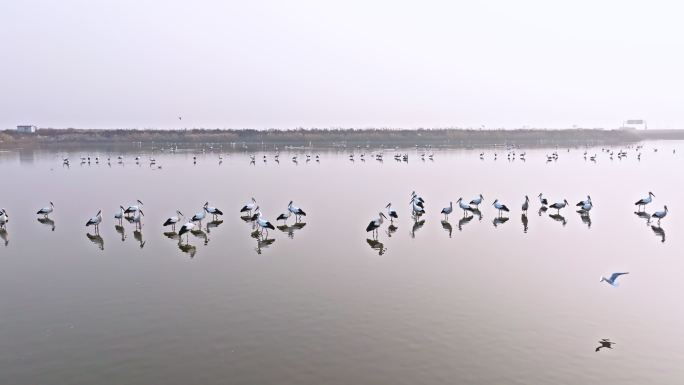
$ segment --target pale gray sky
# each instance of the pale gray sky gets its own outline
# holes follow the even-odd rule
[[[413,127],[478,126],[615,127],[624,119],[645,118],[653,128],[684,128],[684,6],[675,1],[517,1],[279,0],[221,1],[123,0],[0,0],[0,128],[10,128],[22,122],[44,127],[115,128],[246,127]]]

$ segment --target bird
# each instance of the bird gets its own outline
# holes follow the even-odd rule
[[[183,215],[178,209],[175,216],[172,216],[167,219],[163,224],[163,226],[172,226],[172,230],[175,231],[175,225],[180,221],[183,216]]]
[[[564,198],[563,202],[557,202],[550,205],[549,208],[555,209],[557,210],[557,214],[559,214],[560,209],[562,209],[568,205],[567,199],[566,201]]]
[[[262,218],[262,214],[257,205],[256,211],[257,217],[256,221],[259,226],[261,229],[262,235],[265,230],[266,232],[266,237],[268,237],[268,229],[275,229],[275,227],[266,219]]]
[[[53,202],[49,202],[49,206],[42,208],[39,210],[38,210],[36,214],[39,215],[43,215],[47,218],[49,214],[53,212],[54,208],[54,206]]]
[[[538,196],[540,200],[541,205],[543,206],[547,206],[548,204],[548,200],[544,198],[543,197],[541,192]]]
[[[306,213],[300,208],[293,205],[293,201],[290,201],[288,205],[288,209],[291,213],[295,215],[295,222],[299,222],[301,218],[299,217],[304,216],[306,216]]]
[[[634,204],[638,206],[638,210],[643,208],[644,210],[646,205],[652,202],[652,197],[656,197],[655,196],[652,192],[649,192],[647,197],[645,198],[643,198],[634,203]]]
[[[525,196],[525,200],[523,204],[522,205],[522,212],[526,214],[529,207],[529,198],[526,194]]]
[[[589,198],[588,201],[584,202],[579,202],[584,204],[582,205],[581,205],[579,210],[577,212],[584,215],[584,214],[588,214],[591,209],[593,208],[593,204],[591,200],[591,198]]]
[[[575,205],[578,207],[582,207],[586,205],[591,203],[591,198],[588,194],[587,196],[587,199],[579,202]]]
[[[606,282],[612,286],[615,287],[619,286],[617,282],[616,282],[619,277],[619,276],[629,274],[628,272],[618,273],[617,272],[612,274],[609,278],[607,278],[603,276],[601,277],[600,282]]]
[[[114,218],[118,220],[121,223],[122,220],[124,215],[125,211],[124,207],[120,205],[120,211],[114,215]]]
[[[291,213],[288,205],[288,209],[285,212],[280,214],[277,218],[276,220],[283,220],[285,224],[291,215]]]
[[[466,216],[468,211],[472,210],[470,206],[464,202],[463,203],[462,197],[458,197],[460,198],[457,201],[457,202],[459,206],[463,211],[464,216]]]
[[[391,202],[385,206],[387,209],[387,213],[389,217],[391,222],[393,222],[393,219],[398,219],[398,215],[396,211],[395,210],[391,208]]]
[[[137,200],[138,205],[131,205],[127,208],[125,209],[124,214],[125,214],[129,215],[134,213],[137,211],[142,208],[143,204],[140,200]]]
[[[3,230],[6,226],[6,224],[9,220],[8,214],[4,208],[0,209],[0,228],[3,228]]]
[[[652,214],[652,218],[657,218],[658,220],[658,224],[660,224],[660,220],[664,218],[667,214],[668,212],[668,208],[666,204],[663,211],[656,211],[656,212]]]
[[[195,225],[193,222],[188,222],[184,224],[183,224],[180,229],[179,232],[179,237],[183,235],[184,234],[188,233],[194,229]],[[187,237],[189,237],[189,235],[187,236],[186,237],[186,244],[188,240]]]
[[[453,210],[453,204],[451,201],[449,206],[442,209],[441,213],[445,215],[445,220],[448,220],[448,216]]]
[[[474,205],[479,208],[479,206],[481,203],[483,199],[483,198],[482,194],[479,194],[479,196],[470,201],[470,205]]]
[[[141,219],[142,221],[142,216],[144,216],[144,212],[142,210],[138,210],[134,215],[132,221],[135,225],[136,230],[137,229],[141,229],[142,225]]]
[[[192,216],[194,217],[191,218],[191,222],[199,222],[200,228],[201,226],[201,221],[205,218],[206,214],[206,213],[203,206],[203,209]]]
[[[386,219],[386,217],[383,212],[379,212],[379,217],[375,219],[370,221],[366,229],[367,233],[372,231],[374,235],[377,235],[377,230],[383,223],[383,218]]]
[[[87,221],[85,226],[87,227],[92,225],[93,226],[94,226],[96,232],[99,232],[99,225],[102,221],[102,217],[101,210],[99,210],[95,216],[91,218]]]
[[[208,205],[208,201],[207,203],[206,201],[203,207],[205,211],[213,216],[213,219],[216,219],[218,215],[223,215],[223,213],[220,209]]]
[[[612,345],[613,345],[616,343],[614,342],[609,341],[609,339],[601,339],[601,340],[597,342],[601,345],[595,349],[595,352],[599,352],[600,349],[605,348],[612,349]]]
[[[510,210],[503,204],[498,201],[496,198],[492,205],[498,210],[499,216],[500,217],[501,217],[502,211],[509,212]]]
[[[246,204],[241,208],[240,212],[249,212],[250,217],[253,210],[254,210],[256,206],[256,202],[255,198],[252,197],[250,202]]]

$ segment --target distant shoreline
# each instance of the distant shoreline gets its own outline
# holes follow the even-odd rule
[[[110,130],[66,129],[38,129],[36,133],[20,133],[13,130],[0,131],[0,148],[33,147],[107,146],[174,145],[190,146],[204,144],[219,144],[223,147],[243,148],[288,146],[293,147],[323,147],[338,148],[363,146],[410,147],[417,145],[430,145],[434,147],[453,147],[457,148],[503,146],[543,147],[554,146],[585,146],[629,144],[647,140],[684,140],[684,130],[620,130],[574,129],[549,130],[537,129],[495,130],[441,129],[416,129],[412,130],[386,129],[308,129],[286,130],[217,130],[199,129],[177,130]]]

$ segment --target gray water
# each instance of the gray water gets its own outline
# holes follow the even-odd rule
[[[598,162],[583,160],[584,149],[559,149],[558,161],[544,162],[553,149],[527,150],[527,160],[507,161],[504,150],[486,149],[485,160],[479,160],[480,150],[435,150],[434,161],[422,161],[415,150],[409,150],[409,163],[394,161],[390,150],[381,164],[368,155],[365,162],[349,160],[349,152],[320,152],[321,160],[290,162],[293,152],[282,152],[280,164],[262,161],[260,151],[253,166],[247,153],[230,153],[220,165],[216,153],[197,153],[197,164],[193,164],[191,152],[178,153],[138,151],[143,160],[136,166],[133,152],[125,154],[124,165],[116,164],[117,153],[84,150],[71,153],[27,150],[0,152],[1,205],[11,216],[0,242],[0,384],[430,384],[483,383],[556,384],[675,384],[684,382],[682,280],[682,206],[678,204],[684,183],[682,142],[645,143],[640,162],[633,148],[622,161],[596,149]],[[163,221],[179,209],[189,218],[207,201],[224,211],[222,222],[180,241],[164,234]],[[238,211],[252,197],[256,197],[265,217],[273,222],[291,199],[308,213],[301,224],[271,231],[264,241]],[[439,210],[461,197],[468,200],[483,193],[482,218],[465,219],[457,207],[445,224]],[[112,217],[119,205],[133,204],[137,198],[145,203],[142,232],[124,220],[123,235]],[[667,204],[671,212],[659,226],[635,215],[634,202],[650,191],[656,194],[649,213]],[[376,240],[364,228],[391,201],[399,215],[392,233],[385,222]],[[562,210],[562,219],[540,211],[536,195],[541,192],[552,202],[566,198],[573,207]],[[422,226],[409,217],[409,195],[414,189],[427,201]],[[574,212],[574,204],[590,194],[595,206],[588,220]],[[494,198],[510,206],[509,220],[495,225]],[[99,237],[83,224],[100,209],[105,213]],[[600,275],[628,270],[617,289],[599,281]],[[54,201],[53,223],[38,220],[35,211]],[[525,231],[519,208],[526,194],[532,199]],[[100,164],[79,164],[79,155],[101,156]],[[594,351],[603,337],[615,342],[612,350]],[[149,167],[150,154],[163,167]],[[71,167],[61,165],[65,155],[71,158]]]

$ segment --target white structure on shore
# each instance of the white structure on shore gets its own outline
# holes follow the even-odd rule
[[[34,125],[18,125],[17,128],[17,132],[24,133],[35,133],[37,129],[38,128]]]

